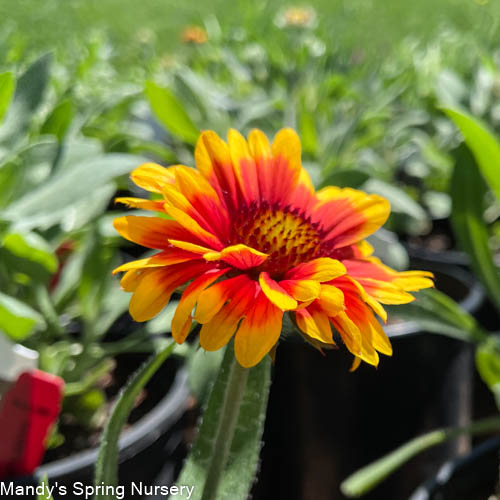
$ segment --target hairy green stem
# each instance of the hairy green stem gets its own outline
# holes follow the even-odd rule
[[[234,357],[232,363],[222,406],[214,444],[214,453],[209,468],[203,493],[202,500],[215,500],[218,487],[221,481],[223,472],[226,465],[234,435],[237,422],[240,410],[240,406],[245,392],[249,371],[247,368],[243,368]]]

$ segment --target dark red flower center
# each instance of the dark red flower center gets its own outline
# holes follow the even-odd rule
[[[297,209],[292,210],[288,207],[271,206],[265,202],[259,205],[255,204],[241,208],[234,218],[233,229],[234,240],[232,244],[242,243],[269,255],[265,263],[257,271],[266,271],[272,276],[277,277],[283,274],[289,269],[302,262],[306,262],[314,258],[320,250],[321,238],[321,232],[318,228],[318,224],[313,224],[310,219]]]

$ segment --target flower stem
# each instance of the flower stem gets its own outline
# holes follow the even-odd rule
[[[223,472],[227,463],[240,410],[240,406],[244,395],[249,373],[249,368],[243,368],[233,357],[227,384],[215,438],[214,449],[214,453],[212,457],[203,491],[202,500],[215,500],[218,488],[221,481]]]

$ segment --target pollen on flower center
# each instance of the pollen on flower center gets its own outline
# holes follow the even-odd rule
[[[269,255],[269,257],[259,270],[266,271],[271,275],[279,275],[299,263],[314,258],[320,249],[321,235],[318,225],[314,224],[296,209],[292,210],[288,207],[281,208],[273,206],[266,202],[259,205],[255,204],[242,208],[235,218],[234,231],[237,240],[233,243],[242,243]]]

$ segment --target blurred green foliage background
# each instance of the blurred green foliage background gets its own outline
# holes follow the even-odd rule
[[[26,46],[35,50],[54,49],[62,53],[74,44],[85,45],[94,29],[105,29],[115,47],[115,55],[126,63],[137,62],[137,35],[144,28],[153,30],[155,35],[155,48],[159,53],[175,51],[179,44],[179,29],[186,24],[200,24],[211,17],[216,18],[223,28],[248,29],[255,38],[263,37],[270,41],[281,36],[273,23],[273,13],[288,5],[305,4],[281,0],[258,0],[250,2],[245,0],[214,0],[210,2],[163,0],[144,0],[137,2],[130,0],[46,0],[42,2],[34,0],[1,0],[0,5],[0,16],[3,28],[13,29]],[[495,43],[500,21],[500,5],[495,0],[420,0],[416,2],[396,0],[313,0],[307,3],[317,10],[320,35],[333,46],[349,49],[359,48],[369,52],[375,62],[391,55],[403,38],[413,36],[425,42],[431,40],[448,28],[457,29],[465,39],[471,36],[482,48],[489,48]]]
[[[127,314],[128,299],[110,269],[139,252],[116,235],[111,220],[125,209],[112,203],[115,194],[139,195],[126,176],[146,158],[165,165],[179,163],[193,165],[193,146],[201,129],[213,129],[224,136],[230,126],[246,133],[256,126],[271,136],[283,126],[293,126],[301,135],[304,164],[316,185],[348,186],[382,194],[392,203],[392,214],[385,229],[371,241],[387,263],[400,270],[408,266],[408,255],[399,240],[433,250],[458,250],[450,223],[452,196],[450,182],[462,137],[442,106],[462,110],[483,121],[494,135],[500,130],[500,3],[496,0],[313,0],[308,2],[217,0],[211,2],[164,0],[0,0],[0,313],[0,333],[39,351],[41,368],[65,377],[69,387],[66,409],[76,408],[89,394],[98,394],[84,426],[100,426],[99,409],[106,397],[97,388],[100,376],[111,371],[114,357],[124,352],[150,352],[158,336],[168,333],[176,298],[158,319],[144,325],[131,322]],[[483,253],[500,250],[500,207],[490,192],[477,206],[477,222],[483,230]],[[306,6],[306,21],[287,23],[287,7]],[[207,37],[199,43],[187,42],[185,28],[194,25]],[[59,434],[54,447],[65,439]]]

